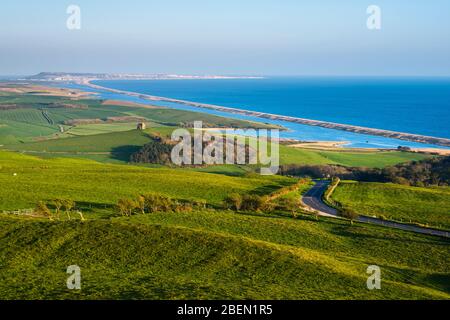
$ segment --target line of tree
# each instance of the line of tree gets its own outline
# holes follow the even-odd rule
[[[172,141],[155,135],[150,142],[144,145],[141,149],[130,156],[130,163],[145,163],[167,165],[171,165],[171,152],[174,145]],[[234,160],[238,159],[238,151],[242,151],[244,153],[243,158],[245,159],[245,163],[249,163],[251,150],[252,150],[248,144],[240,144],[235,137],[234,144]],[[223,149],[223,162],[226,163],[226,150],[227,144],[224,140]],[[191,155],[191,163],[194,163],[195,151],[194,144],[192,144]],[[202,141],[202,150],[204,150],[211,142]],[[211,156],[215,157],[215,151],[213,151]]]
[[[55,199],[48,204],[43,201],[39,201],[36,205],[34,209],[34,213],[40,216],[46,217],[53,221],[54,219],[61,220],[61,214],[64,213],[69,221],[73,218],[72,215],[74,213],[79,215],[81,220],[84,221],[85,219],[81,211],[77,208],[76,204],[73,200],[67,199]],[[53,211],[50,209],[52,207]]]
[[[143,146],[140,150],[130,156],[130,162],[135,163],[147,163],[156,164],[167,165],[171,163],[171,151],[173,146],[164,142],[161,138],[156,137],[148,143]]]
[[[347,167],[336,165],[283,165],[280,169],[280,174],[291,176],[319,178],[323,178],[338,177],[345,180],[354,180],[370,182],[389,182],[406,185],[417,186],[446,186],[450,185],[450,157],[433,157],[426,159],[387,167],[382,169],[376,168],[352,167]]]
[[[123,216],[131,216],[137,214],[144,214],[160,212],[191,212],[195,209],[206,209],[207,205],[205,200],[185,201],[176,200],[164,195],[157,193],[147,193],[147,194],[136,196],[138,197],[132,199],[128,198],[119,199],[116,205],[116,211]]]
[[[293,217],[297,217],[298,213],[302,211],[302,204],[300,200],[300,194],[296,197],[281,197],[274,199],[268,196],[261,196],[253,194],[244,194],[232,193],[225,198],[223,202],[226,209],[238,212],[240,211],[245,212],[258,212],[271,213],[277,211],[287,212],[291,213]]]

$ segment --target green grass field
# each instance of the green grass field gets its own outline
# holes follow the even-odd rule
[[[349,208],[361,214],[370,215],[383,216],[387,218],[405,222],[410,222],[423,224],[435,227],[439,227],[450,230],[450,187],[436,187],[424,188],[404,186],[395,184],[371,183],[364,183],[342,182],[331,197],[335,200],[341,203],[344,207]]]
[[[229,194],[234,192],[238,193],[249,192],[259,194],[269,193],[281,187],[294,183],[294,179],[277,176],[265,176],[253,175],[249,177],[237,177],[197,172],[179,169],[161,168],[150,168],[135,166],[104,164],[88,160],[70,159],[43,159],[14,153],[0,152],[0,210],[10,210],[32,208],[40,200],[48,201],[57,198],[67,198],[96,207],[106,206],[111,207],[122,197],[134,197],[140,194],[151,192],[160,192],[177,199],[196,200],[204,200],[213,205],[218,205]]]
[[[294,219],[206,211],[187,214],[171,213],[78,222],[54,222],[14,218],[0,218],[0,260],[1,268],[0,299],[450,299],[448,266],[449,258],[446,240],[375,227],[353,225],[343,222],[310,220],[307,216]],[[367,266],[377,263],[382,269],[382,289],[371,291],[366,288]],[[82,290],[76,291],[66,289],[67,266],[76,264],[81,268]]]
[[[303,215],[294,220],[287,215],[239,214],[219,209],[185,213],[164,213],[134,216],[130,218],[118,217],[112,208],[118,199],[152,191],[159,192],[181,200],[206,200],[212,206],[219,206],[223,198],[232,192],[243,193],[269,194],[284,186],[292,184],[295,180],[277,176],[266,177],[255,175],[237,177],[178,169],[144,167],[104,164],[87,160],[65,159],[46,159],[10,152],[0,152],[0,211],[31,208],[40,200],[49,201],[55,198],[71,198],[77,202],[88,221],[54,221],[32,218],[14,218],[0,213],[0,299],[237,299],[450,299],[448,240],[378,227],[331,220]],[[82,291],[76,292],[67,290],[65,284],[67,265],[80,265],[82,272]],[[382,269],[382,290],[370,291],[366,288],[366,267],[377,263]]]

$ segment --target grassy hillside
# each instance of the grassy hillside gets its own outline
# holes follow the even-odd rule
[[[131,130],[124,132],[111,132],[102,134],[74,137],[62,139],[56,139],[12,145],[6,145],[10,149],[20,151],[30,151],[54,153],[59,153],[63,152],[70,153],[97,152],[106,152],[110,153],[122,147],[123,148],[130,146],[140,147],[148,142],[152,139],[144,132],[136,130]]]
[[[442,227],[450,231],[450,187],[421,188],[385,183],[359,183],[345,182],[340,184],[333,195],[333,199],[341,203],[344,207],[349,208],[361,214],[370,215],[383,216],[390,219],[401,220],[405,222],[413,222],[430,225],[436,227]]]
[[[0,210],[6,210],[32,208],[39,200],[51,200],[57,198],[69,198],[81,203],[95,207],[104,206],[110,207],[123,197],[134,197],[140,193],[157,192],[166,194],[177,199],[188,199],[207,200],[210,204],[217,205],[230,193],[252,192],[260,194],[269,193],[280,187],[292,184],[295,180],[278,176],[265,177],[257,175],[250,177],[235,177],[197,172],[179,169],[159,168],[148,168],[142,167],[105,164],[87,160],[67,159],[42,159],[31,156],[5,152],[0,152],[0,185],[4,187],[0,188]]]
[[[131,219],[95,220],[84,222],[53,222],[6,218],[0,218],[0,262],[1,267],[0,299],[239,299],[449,299],[450,295],[448,266],[449,258],[445,247],[448,243],[443,240],[379,228],[352,226],[341,222],[313,221],[303,218],[298,220],[214,212],[200,212],[188,214],[167,214],[140,216]],[[366,287],[366,267],[377,263],[382,269],[382,290],[369,291]],[[81,267],[82,291],[68,291],[65,284],[67,278],[66,267],[75,264]]]
[[[210,210],[179,213],[163,213],[134,216],[130,218],[118,217],[112,208],[119,198],[135,196],[140,193],[160,192],[178,199],[207,200],[210,205],[219,205],[225,196],[233,192],[267,194],[295,181],[278,176],[264,177],[256,175],[236,177],[175,169],[103,164],[87,160],[65,159],[43,159],[16,153],[0,152],[0,211],[32,207],[40,200],[48,201],[57,198],[71,198],[78,203],[88,221],[54,221],[32,218],[14,218],[0,213],[0,299],[193,299],[197,298],[222,299],[450,299],[448,240],[367,225],[351,225],[346,221],[317,220],[305,214],[294,220],[287,216],[256,214],[237,214],[230,211]],[[382,268],[382,290],[370,291],[366,289],[366,267],[374,263]],[[82,290],[78,292],[66,290],[67,265],[80,265],[82,272]]]

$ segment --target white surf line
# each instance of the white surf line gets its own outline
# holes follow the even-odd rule
[[[267,113],[221,106],[209,104],[199,103],[183,100],[157,96],[121,90],[113,89],[96,85],[91,83],[92,79],[80,82],[79,84],[86,85],[95,89],[136,97],[152,101],[159,101],[175,103],[201,108],[249,116],[274,120],[278,120],[307,125],[345,131],[362,134],[372,135],[401,140],[437,145],[450,147],[450,139],[423,135],[380,129],[323,121]]]

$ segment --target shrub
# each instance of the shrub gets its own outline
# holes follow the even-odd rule
[[[146,207],[145,204],[145,200],[144,196],[140,195],[139,195],[136,200],[135,203],[137,208],[140,212],[140,213],[144,214],[145,212]]]
[[[70,214],[73,209],[76,205],[76,204],[73,200],[67,199],[61,200],[62,202],[62,206],[64,209],[69,220],[71,219],[71,215]]]
[[[284,198],[279,200],[279,208],[284,211],[292,213],[293,216],[295,217],[298,210],[301,206],[301,202],[299,198]]]
[[[172,210],[174,204],[173,200],[169,197],[156,193],[148,193],[150,194],[143,195],[145,212],[153,213],[156,212],[167,212]]]
[[[355,220],[360,216],[357,213],[352,210],[347,208],[343,208],[340,212],[342,217],[344,217],[353,221],[354,220]]]
[[[261,197],[257,195],[249,195],[247,194],[242,197],[242,200],[241,209],[245,211],[259,211],[264,208],[263,207],[265,203],[264,199]]]
[[[228,209],[236,210],[237,211],[241,210],[243,200],[241,195],[236,193],[232,193],[234,194],[231,194],[224,199],[225,207]]]
[[[50,209],[47,206],[43,201],[39,201],[36,206],[34,210],[35,213],[39,215],[45,216],[46,217],[51,218],[52,216]]]
[[[205,209],[207,208],[207,204],[206,200],[194,200],[192,204],[193,204],[193,206],[199,209]]]
[[[136,208],[137,208],[136,202],[130,199],[120,199],[118,202],[116,207],[119,213],[124,216],[131,216]]]
[[[193,211],[193,208],[191,204],[189,203],[178,203],[174,206],[174,210],[175,212],[184,213],[189,213]]]
[[[58,220],[60,217],[60,213],[64,203],[63,204],[63,200],[59,199],[56,199],[52,201],[52,204],[55,208],[55,214]]]

